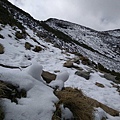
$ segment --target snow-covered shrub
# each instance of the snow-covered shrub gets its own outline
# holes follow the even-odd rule
[[[31,66],[29,67],[28,71],[27,71],[29,75],[30,75],[34,78],[40,81],[44,81],[43,80],[41,76],[43,68],[43,66],[36,62],[33,62]]]
[[[67,81],[68,77],[69,79],[69,73],[67,72],[61,72],[61,73],[57,75],[56,79],[54,81],[50,82],[49,86],[50,86],[55,89],[62,90],[64,86],[64,82]]]

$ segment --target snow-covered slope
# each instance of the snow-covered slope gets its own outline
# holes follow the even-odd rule
[[[0,11],[0,15],[3,15],[1,12],[3,10],[8,10],[4,14],[6,16],[8,16],[4,22],[4,16],[0,16],[0,45],[4,46],[0,48],[1,53],[0,56],[0,80],[10,83],[19,88],[17,90],[25,89],[27,93],[26,98],[18,98],[18,104],[12,102],[8,99],[2,99],[4,109],[5,113],[5,120],[43,120],[51,120],[55,110],[56,110],[55,104],[60,100],[54,95],[54,90],[48,85],[55,86],[43,82],[41,75],[38,77],[39,73],[35,72],[41,72],[42,66],[44,70],[58,75],[56,78],[67,82],[62,82],[58,81],[57,83],[60,88],[65,87],[69,87],[81,89],[85,95],[95,99],[104,104],[116,110],[120,111],[120,106],[119,102],[120,98],[119,91],[116,89],[120,88],[120,84],[117,84],[104,78],[104,73],[100,73],[98,70],[86,65],[83,65],[81,59],[79,64],[73,63],[76,67],[67,68],[62,65],[67,61],[77,57],[74,52],[80,53],[90,58],[90,59],[100,63],[109,68],[113,70],[120,71],[120,63],[119,47],[120,42],[119,38],[109,35],[105,36],[102,32],[98,32],[88,28],[71,23],[55,19],[51,19],[46,22],[40,22],[33,19],[29,14],[25,13],[6,1],[0,0]],[[77,70],[76,68],[80,68],[84,71],[89,72],[90,76],[89,80],[75,74]],[[36,60],[38,64],[37,70],[29,70],[31,66]],[[119,120],[120,116],[115,117],[107,115],[108,120]],[[60,77],[59,72],[65,73],[66,78]],[[102,88],[97,86],[96,83],[101,83],[104,87]],[[35,78],[34,74],[37,76]],[[69,73],[69,78],[67,77]],[[40,64],[40,71],[39,69]],[[114,87],[117,86],[118,88]]]
[[[113,30],[105,31],[105,32],[113,36],[120,37],[120,29],[115,29],[117,30]]]
[[[106,32],[100,32],[93,30],[89,28],[65,21],[60,20],[56,19],[48,19],[46,22],[48,25],[54,29],[58,30],[62,32],[72,38],[70,39],[69,43],[71,40],[71,39],[74,40],[75,45],[73,45],[74,49],[78,52],[84,54],[84,55],[89,57],[90,58],[94,61],[100,62],[102,64],[108,68],[120,71],[120,63],[119,65],[120,59],[120,40],[119,38],[112,35],[107,34]],[[112,63],[112,67],[111,65]]]
[[[4,64],[8,66],[14,66],[18,67],[23,66],[28,66],[32,64],[32,61],[36,61],[41,65],[43,66],[43,69],[48,71],[54,73],[54,71],[59,71],[63,72],[66,71],[70,74],[68,81],[64,82],[66,87],[71,87],[75,88],[82,89],[83,93],[90,97],[91,97],[108,106],[115,109],[120,111],[120,106],[119,102],[120,96],[118,92],[116,90],[117,88],[112,87],[111,81],[106,80],[106,79],[101,77],[102,73],[97,72],[89,67],[85,65],[79,64],[81,65],[76,65],[87,71],[92,70],[91,76],[89,80],[85,80],[87,79],[81,77],[74,74],[76,70],[77,69],[72,69],[63,67],[63,65],[65,61],[75,57],[75,55],[68,53],[64,53],[59,49],[54,47],[51,43],[47,43],[42,40],[39,40],[38,37],[34,36],[35,39],[41,41],[41,45],[47,46],[48,47],[44,50],[37,53],[31,50],[26,50],[24,47],[24,41],[30,41],[29,37],[25,40],[22,39],[18,41],[13,37],[14,35],[14,29],[13,31],[9,25],[4,28],[3,27],[1,32],[4,37],[3,41],[1,38],[1,44],[3,44],[5,48],[5,53],[1,55],[1,64]],[[58,101],[56,97],[54,96],[53,95],[53,90],[42,83],[34,79],[27,74],[27,68],[22,68],[22,72],[18,69],[14,69],[12,70],[9,68],[0,67],[0,78],[1,80],[9,82],[17,86],[20,86],[20,89],[27,89],[27,98],[18,99],[18,105],[14,104],[16,103],[11,103],[10,100],[6,99],[3,100],[5,108],[6,114],[5,120],[11,119],[15,120],[15,119],[19,120],[23,119],[24,120],[38,120],[38,118],[47,119],[45,120],[50,120],[56,108],[52,107],[54,103]],[[100,88],[94,84],[97,82],[101,83],[105,86],[104,88]],[[27,30],[28,33],[32,35],[32,30]],[[11,40],[8,36],[7,33],[11,35],[13,35]],[[32,59],[30,60],[29,60],[24,56],[28,56]],[[33,45],[36,44],[31,39],[31,42]],[[48,110],[47,106],[51,106]],[[119,119],[117,116],[115,120]],[[114,100],[112,97],[110,96],[114,96]]]

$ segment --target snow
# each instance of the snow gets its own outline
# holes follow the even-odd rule
[[[63,105],[64,104],[60,105],[60,107],[62,114],[62,118],[60,119],[65,120],[69,120],[74,118],[73,115],[73,114],[66,106],[65,109]]]
[[[61,81],[66,82],[67,81],[69,77],[69,73],[65,71],[66,72],[62,72],[57,75],[56,80],[63,80]]]
[[[8,25],[0,31],[0,32],[5,38],[4,40],[0,38],[0,42],[5,48],[5,53],[0,55],[0,64],[3,64],[11,66],[17,66],[18,68],[22,66],[30,66],[27,68],[22,68],[21,71],[18,69],[12,69],[8,68],[0,67],[0,80],[2,80],[10,83],[16,86],[19,90],[24,89],[27,91],[27,97],[25,98],[18,99],[18,104],[14,103],[11,103],[11,101],[7,99],[2,99],[3,104],[5,111],[5,120],[11,120],[9,119],[16,120],[51,120],[53,114],[56,109],[55,104],[56,103],[58,102],[58,98],[55,96],[53,92],[54,90],[43,82],[42,81],[41,73],[43,69],[44,70],[54,73],[55,70],[59,70],[60,72],[61,73],[57,73],[57,77],[55,81],[52,81],[49,85],[53,87],[54,89],[57,85],[58,86],[60,91],[63,87],[69,87],[81,89],[85,95],[97,100],[102,103],[116,110],[120,111],[120,96],[118,92],[117,93],[117,88],[114,88],[111,84],[112,81],[109,81],[101,76],[101,73],[94,70],[90,74],[90,79],[88,80],[74,74],[77,70],[73,68],[67,68],[63,67],[64,62],[67,60],[75,57],[75,55],[68,53],[70,55],[68,56],[59,49],[54,47],[51,43],[47,43],[41,39],[41,41],[33,32],[33,31],[27,28],[27,32],[38,41],[42,45],[47,46],[44,50],[38,53],[33,52],[35,51],[30,50],[26,50],[24,46],[25,42],[28,41],[34,45],[38,45],[28,36],[27,36],[26,40],[16,40],[14,36],[15,34],[15,30],[14,30]],[[90,70],[91,68],[80,63],[80,65],[76,65],[82,68],[86,71]],[[110,120],[120,120],[120,117],[113,117],[105,113],[109,119]],[[95,85],[96,81],[104,85],[106,87],[102,88],[101,88]],[[67,116],[68,118],[68,113],[70,113],[70,111],[66,108],[63,113],[65,114],[62,116]],[[30,56],[31,60],[26,59],[25,55]],[[8,35],[9,33],[12,37],[12,40]],[[104,115],[100,113],[99,116],[100,116]],[[37,60],[37,63],[33,62]]]
[[[120,120],[120,119],[119,115],[118,117],[114,117],[108,114],[102,109],[99,107],[100,108],[95,108],[94,114],[95,118],[93,119],[98,120],[102,120],[102,118],[104,118],[108,120]]]
[[[50,82],[49,85],[50,86],[55,89],[62,90],[64,86],[64,82],[66,82],[68,80],[69,76],[68,72],[64,71],[66,72],[62,72],[58,74],[55,80]]]
[[[5,111],[5,120],[11,120],[9,119],[16,120],[51,120],[53,113],[56,109],[55,104],[58,100],[58,99],[53,93],[53,89],[47,86],[42,82],[35,79],[31,76],[30,75],[25,73],[26,72],[18,71],[14,71],[10,72],[6,71],[0,73],[0,79],[4,81],[8,82],[18,87],[19,90],[23,89],[27,91],[27,97],[25,98],[18,99],[18,104],[14,103],[11,103],[11,101],[7,99],[4,99],[2,100]]]
[[[31,63],[33,64],[28,68],[28,74],[32,76],[34,78],[40,81],[44,81],[43,80],[41,76],[43,68],[43,66],[39,64],[35,61]]]

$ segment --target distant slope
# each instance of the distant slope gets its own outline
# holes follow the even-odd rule
[[[105,32],[101,32],[93,30],[89,28],[72,23],[69,22],[56,19],[48,19],[46,22],[48,25],[54,29],[64,33],[66,35],[70,37],[69,42],[74,41],[71,43],[74,43],[73,46],[74,51],[76,51],[90,58],[94,61],[100,62],[102,64],[108,68],[120,71],[120,63],[119,65],[120,59],[120,38],[109,34]],[[71,47],[70,45],[69,49]]]

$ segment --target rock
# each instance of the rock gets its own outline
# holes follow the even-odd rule
[[[43,71],[41,76],[42,76],[44,80],[48,83],[52,82],[51,81],[56,79],[56,75],[47,71]]]
[[[0,38],[4,39],[3,35],[0,34]]]
[[[81,59],[83,65],[90,65],[90,60],[86,57],[83,56],[79,58]]]
[[[63,66],[68,68],[72,68],[73,66],[73,62],[71,61],[66,61]]]
[[[0,54],[3,54],[4,52],[4,48],[2,44],[0,44]]]
[[[23,32],[17,31],[16,31],[15,35],[17,39],[25,39],[26,37],[26,33],[22,31]]]
[[[80,58],[79,57],[75,57],[73,60],[74,63],[79,64],[80,64]]]
[[[80,71],[76,71],[75,74],[79,76],[83,77],[88,80],[89,80],[90,76],[90,72],[82,71],[78,70]]]
[[[55,74],[56,73],[60,72],[60,70],[54,70]]]
[[[35,52],[43,51],[41,50],[43,49],[39,46],[34,46],[36,47],[32,50]]]
[[[28,42],[25,43],[25,48],[28,50],[32,49],[30,48],[34,46]]]
[[[94,84],[97,85],[97,86],[102,88],[106,87],[102,84],[97,82]]]
[[[103,77],[107,79],[112,81],[116,81],[115,78],[116,77],[108,73],[105,73]]]

